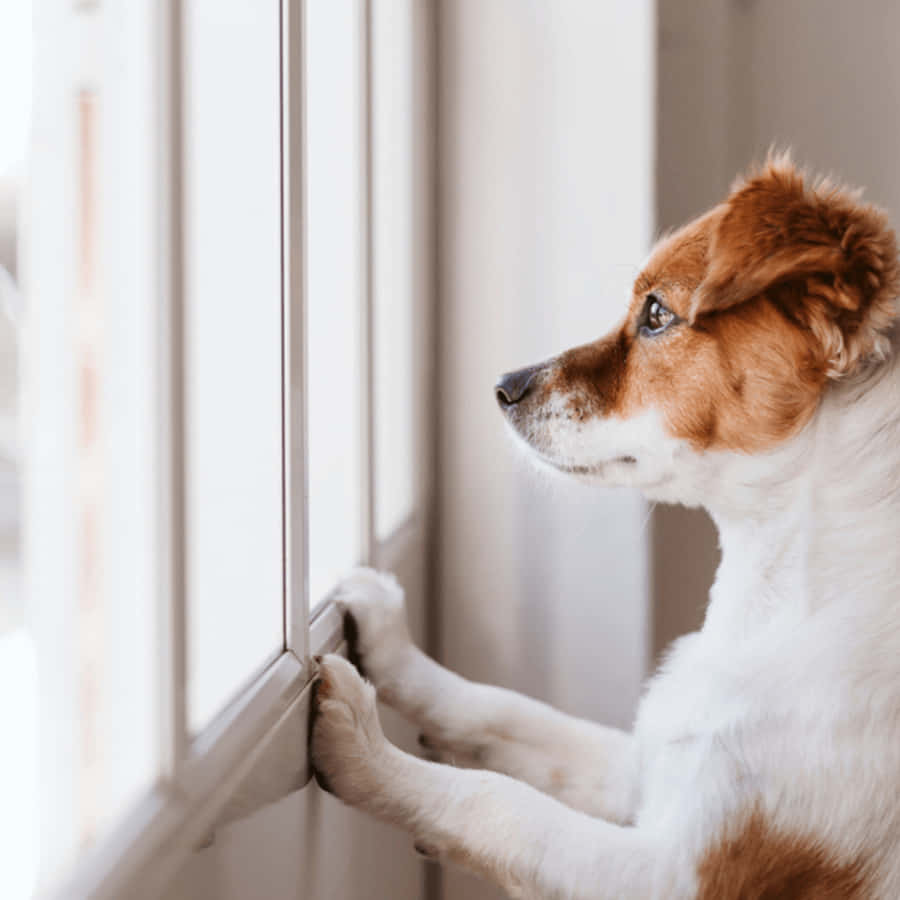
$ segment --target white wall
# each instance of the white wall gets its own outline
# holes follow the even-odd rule
[[[623,312],[631,281],[647,250],[652,231],[654,22],[653,3],[522,2],[518,0],[459,0],[443,4],[440,25],[440,224],[439,561],[443,661],[468,676],[522,690],[572,712],[629,727],[648,655],[646,506],[638,495],[545,484],[523,464],[505,432],[491,389],[498,375],[602,335]],[[457,872],[444,874],[445,898],[495,896]]]

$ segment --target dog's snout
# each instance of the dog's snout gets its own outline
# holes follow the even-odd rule
[[[532,366],[502,375],[495,387],[495,393],[498,403],[502,408],[506,408],[519,402],[530,392],[534,385],[536,376],[541,366]]]

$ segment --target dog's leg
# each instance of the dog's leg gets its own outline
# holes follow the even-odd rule
[[[512,897],[591,899],[659,897],[658,878],[666,882],[665,897],[676,898],[687,893],[661,866],[664,858],[653,838],[641,830],[617,826],[579,813],[524,784],[497,773],[460,769],[418,759],[389,744],[381,730],[372,686],[363,681],[353,666],[337,655],[320,660],[310,739],[312,765],[321,785],[347,803],[410,831],[420,852],[434,858],[459,864],[502,886]]]
[[[412,644],[406,623],[402,590],[392,577],[361,568],[342,583],[333,598],[345,616],[345,630],[353,663],[375,684],[379,698],[421,726],[423,744],[445,761],[503,772],[527,783],[577,809],[621,824],[631,821],[636,803],[637,756],[631,735],[562,714],[547,705],[505,689],[472,683],[435,663]]]

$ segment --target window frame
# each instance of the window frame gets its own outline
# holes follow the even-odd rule
[[[182,105],[184,93],[183,0],[164,0],[157,5],[153,53],[156,71],[153,119],[156,148],[156,237],[158,317],[155,336],[158,441],[156,530],[158,635],[157,704],[159,776],[154,787],[67,872],[61,882],[42,881],[41,895],[57,897],[159,897],[191,853],[215,840],[216,830],[304,786],[310,777],[306,738],[311,692],[311,656],[320,653],[344,651],[341,616],[332,602],[324,602],[310,618],[307,559],[306,431],[304,341],[306,311],[304,186],[304,0],[279,0],[281,123],[282,484],[283,648],[195,738],[189,734],[187,712],[184,370],[184,290]],[[363,287],[360,306],[363,328],[363,563],[400,570],[428,551],[431,458],[426,383],[432,372],[429,352],[430,310],[414,302],[413,340],[417,377],[414,393],[414,457],[416,464],[413,514],[385,540],[375,541],[375,471],[372,369],[373,350],[372,67],[372,0],[362,0],[363,207]],[[85,4],[72,1],[66,10],[79,41],[93,16],[102,16],[104,3]],[[421,40],[428,12],[411,5],[412,41]],[[423,295],[431,290],[426,265],[413,258],[413,278]],[[423,181],[421,170],[409,175]],[[413,211],[414,224],[423,211]]]

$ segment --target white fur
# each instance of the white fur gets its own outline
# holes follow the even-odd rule
[[[322,704],[313,742],[313,759],[341,798],[410,829],[426,852],[467,866],[506,888],[513,896],[591,898],[692,897],[697,889],[696,865],[703,852],[755,805],[783,834],[811,835],[846,860],[863,851],[870,864],[872,898],[900,898],[900,366],[894,357],[862,378],[830,386],[809,426],[783,446],[766,454],[697,453],[665,436],[653,414],[631,423],[606,421],[576,428],[551,426],[539,449],[546,462],[591,466],[605,482],[639,484],[653,498],[705,505],[719,526],[723,555],[702,630],[677,641],[642,702],[633,736],[574,719],[508,691],[472,684],[440,667],[411,646],[397,583],[366,571],[346,581],[337,602],[359,622],[361,662],[381,698],[421,724],[429,745],[445,758],[494,770],[476,772],[418,760],[387,745],[378,728],[373,699],[350,665],[326,657],[321,674],[339,700]],[[634,464],[611,462],[627,454]]]
[[[599,485],[636,487],[647,493],[663,490],[676,478],[678,459],[684,444],[666,434],[660,412],[651,408],[629,419],[613,416],[602,418],[593,417],[583,422],[574,418],[565,396],[555,391],[540,405],[540,419],[530,419],[508,429],[517,445],[526,449],[528,456],[542,468],[555,472],[562,472]]]

